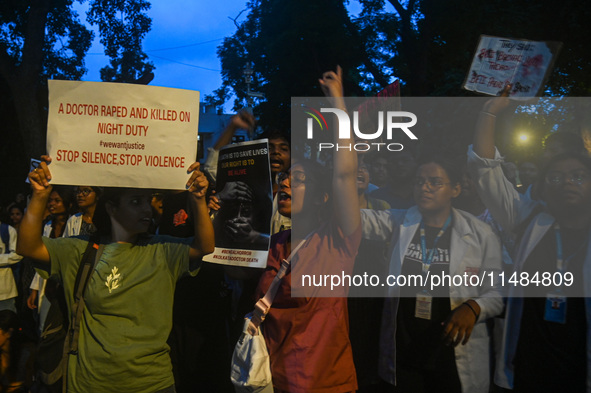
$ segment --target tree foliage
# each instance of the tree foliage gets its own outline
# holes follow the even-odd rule
[[[297,96],[319,95],[318,79],[324,71],[335,68],[338,63],[346,70],[354,71],[349,76],[349,91],[359,95],[364,93],[360,86],[355,70],[363,64],[362,51],[358,37],[350,31],[347,25],[348,15],[342,0],[327,0],[323,1],[307,0],[298,1],[270,0],[253,0],[248,5],[249,13],[245,21],[239,24],[236,32],[233,36],[226,38],[218,50],[222,65],[223,86],[218,92],[219,98],[226,99],[230,88],[236,97],[234,104],[235,110],[246,105],[247,97],[243,74],[243,70],[248,62],[252,62],[254,71],[252,90],[263,93],[265,98],[260,101],[256,109],[263,125],[282,129],[289,128],[289,113],[290,97]]]
[[[35,74],[40,81],[51,78],[78,79],[82,77],[86,71],[84,67],[84,56],[90,47],[93,35],[78,19],[78,13],[72,9],[72,0],[34,0],[30,1],[11,0],[0,3],[0,45],[2,49],[0,59],[1,71],[4,78],[14,80],[15,73],[23,76]]]
[[[3,93],[0,97],[0,115],[5,119],[0,134],[3,140],[12,142],[0,144],[0,155],[2,159],[0,174],[11,184],[21,184],[28,168],[28,159],[45,153],[45,141],[47,117],[47,79],[80,80],[86,71],[84,60],[93,39],[93,34],[80,19],[74,8],[74,0],[5,0],[0,3],[0,88]],[[141,50],[141,41],[150,28],[151,19],[144,15],[150,4],[143,0],[90,0],[91,20],[99,25],[99,35],[112,62],[101,71],[102,80],[128,82],[149,82],[153,76],[151,72],[154,68]]]
[[[405,95],[421,96],[428,95],[465,95],[461,88],[480,35],[484,34],[503,37],[541,41],[559,41],[564,44],[547,85],[547,93],[553,95],[589,95],[591,87],[591,77],[584,72],[591,64],[591,54],[585,49],[591,37],[591,30],[584,27],[591,16],[591,9],[583,2],[568,0],[561,2],[559,7],[554,1],[546,0],[405,0],[360,0],[363,10],[357,24],[364,33],[364,41],[373,46],[378,45],[377,54],[387,57],[382,63],[394,75],[402,80],[405,86],[403,91]]]
[[[98,26],[101,38],[100,42],[105,46],[105,53],[110,59],[110,64],[100,70],[101,80],[111,82],[120,82],[135,83],[139,78],[153,77],[154,64],[148,61],[148,57],[142,50],[142,40],[151,29],[151,19],[145,13],[151,6],[149,2],[144,0],[117,0],[107,1],[93,0],[86,19],[91,23]]]
[[[355,23],[359,28],[366,46],[374,48],[372,52],[385,72],[402,80],[402,96],[474,96],[474,93],[461,89],[481,34],[487,35],[538,41],[560,41],[563,45],[546,85],[545,95],[587,96],[591,94],[591,77],[586,71],[591,65],[591,54],[586,48],[591,38],[591,30],[584,26],[591,16],[591,10],[585,3],[568,0],[561,2],[560,6],[548,0],[449,0],[443,1],[429,0],[360,0],[363,10]],[[460,133],[458,129],[450,128],[448,132],[429,135],[420,142],[423,147],[449,148],[462,155],[466,145],[471,141],[472,132]],[[535,152],[543,135],[547,134],[548,128],[545,122],[550,121],[542,114],[528,125],[529,132],[538,139],[526,148],[520,146],[513,158]],[[499,141],[504,151],[509,153],[516,145],[512,132],[523,127],[523,118],[513,124],[507,124],[505,133]],[[591,135],[583,126],[578,130]]]
[[[361,13],[355,18],[349,16],[342,0],[293,2],[285,0],[254,0],[247,4],[249,12],[245,21],[239,24],[235,34],[225,39],[218,51],[222,64],[224,83],[217,96],[218,101],[227,99],[231,91],[237,98],[235,105],[244,105],[245,97],[242,70],[248,60],[255,64],[255,81],[257,88],[265,93],[265,102],[274,103],[277,94],[292,95],[315,93],[316,75],[340,62],[349,73],[349,94],[375,93],[396,78],[403,82],[403,95],[412,96],[438,95],[443,96],[471,95],[461,88],[481,34],[544,41],[562,41],[564,45],[547,86],[549,94],[589,95],[591,80],[585,71],[591,64],[591,53],[586,50],[591,33],[585,26],[591,15],[591,9],[583,2],[564,0],[560,7],[548,0],[358,0],[362,7]]]
[[[324,71],[340,63],[345,70],[346,94],[359,96],[374,94],[397,78],[402,82],[402,96],[475,96],[462,87],[480,36],[485,35],[540,41],[561,41],[563,46],[546,86],[546,95],[588,96],[591,92],[591,76],[585,71],[591,67],[591,52],[586,49],[591,37],[591,30],[585,27],[591,16],[591,8],[584,2],[565,0],[558,5],[547,0],[357,0],[362,10],[356,17],[348,14],[343,0],[318,1],[252,0],[248,5],[248,16],[237,27],[236,33],[224,40],[218,51],[222,66],[223,85],[210,100],[219,104],[235,95],[234,108],[244,106],[246,101],[245,85],[242,72],[247,62],[253,62],[255,72],[253,90],[263,92],[265,96],[254,109],[264,124],[289,118],[289,96],[318,95],[317,78]],[[452,145],[454,149],[463,153],[472,136],[470,132],[460,134],[451,128],[449,132],[429,135],[420,142],[437,147]]]
[[[4,129],[4,133],[16,130],[20,131],[22,145],[27,156],[38,156],[44,152],[47,97],[45,85],[47,79],[55,78],[66,79],[78,79],[86,72],[83,59],[91,44],[92,34],[78,19],[78,15],[72,8],[72,0],[32,0],[26,1],[11,0],[0,3],[0,76],[3,80],[4,92],[2,99],[2,112],[8,114],[8,130]]]

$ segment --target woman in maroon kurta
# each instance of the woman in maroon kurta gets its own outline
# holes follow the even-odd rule
[[[334,157],[333,176],[323,177],[322,168],[310,161],[299,161],[292,166],[288,174],[279,174],[278,181],[280,188],[278,199],[278,209],[281,214],[292,218],[292,231],[281,232],[273,237],[267,267],[259,283],[256,295],[263,296],[277,272],[283,259],[288,257],[292,249],[303,240],[304,244],[292,258],[293,280],[301,280],[301,274],[319,275],[340,273],[351,274],[361,235],[359,214],[338,214],[358,210],[357,193],[346,190],[356,190],[357,157],[354,151],[340,150]],[[290,269],[282,281],[271,308],[262,326],[270,356],[274,392],[313,393],[337,393],[352,392],[358,389],[351,348],[348,335],[348,322],[346,288],[340,287],[335,291],[330,292],[330,287],[315,288],[316,292],[312,294],[304,293],[304,297],[292,297],[292,273]],[[340,67],[336,72],[326,72],[320,82],[325,94],[332,99],[333,106],[345,110],[342,94],[341,73]],[[341,297],[317,297],[328,295]],[[350,143],[344,139],[339,143]]]
[[[282,281],[269,313],[262,326],[270,356],[273,381],[275,392],[282,391],[305,393],[351,392],[357,389],[356,375],[349,338],[347,303],[347,297],[292,297],[292,274],[290,269]],[[361,235],[360,229],[355,230],[350,236],[345,236],[333,220],[313,232],[292,260],[292,268],[295,264],[294,281],[300,277],[299,271],[323,276],[329,270],[336,270],[350,275]],[[285,231],[273,236],[267,267],[259,283],[257,295],[262,297],[277,273],[282,260],[288,257],[291,247],[291,231]],[[333,264],[336,268],[319,270],[315,267],[301,266],[309,263],[316,264]],[[339,288],[339,295],[346,295],[343,288]],[[291,170],[298,170],[302,165],[296,164]]]

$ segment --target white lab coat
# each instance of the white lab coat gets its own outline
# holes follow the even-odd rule
[[[498,274],[502,269],[501,247],[497,237],[489,226],[470,214],[456,209],[452,209],[452,220],[450,254],[450,275],[462,275],[466,272],[478,272],[479,276],[492,274],[493,281],[486,279],[481,287],[450,286],[450,303],[452,310],[471,298],[478,303],[481,309],[479,318],[466,345],[458,345],[455,349],[456,365],[463,392],[470,393],[488,393],[490,381],[490,335],[485,322],[503,311],[502,291],[498,281]],[[422,217],[417,207],[415,206],[407,210],[386,210],[380,211],[362,210],[362,229],[364,238],[376,240],[391,241],[389,274],[399,276],[406,251],[420,225]],[[382,324],[379,368],[380,376],[393,385],[396,381],[396,319],[398,304],[399,287],[390,287],[388,297],[385,303]]]
[[[4,300],[13,298],[17,296],[18,292],[12,271],[10,266],[21,261],[22,256],[16,254],[17,232],[12,226],[8,226],[9,234],[9,243],[7,246],[0,238],[0,300]],[[9,253],[5,253],[8,249]]]
[[[468,152],[468,166],[477,187],[482,200],[491,212],[495,220],[501,224],[504,230],[511,231],[543,206],[543,202],[534,200],[527,194],[519,194],[510,182],[504,176],[501,166],[503,159],[496,148],[494,159],[487,159],[479,157],[470,146]],[[502,345],[501,364],[501,373],[495,374],[495,384],[505,388],[512,388],[514,376],[513,362],[518,342],[523,305],[523,289],[519,287],[511,287],[508,294],[504,333]],[[552,227],[556,219],[546,212],[540,212],[533,217],[524,232],[520,242],[514,251],[513,260],[515,271],[520,273],[526,260],[539,242]],[[591,393],[591,240],[591,233],[583,267],[584,290],[587,325],[587,392]]]
[[[76,213],[69,218],[64,229],[63,237],[70,237],[79,236],[81,228],[83,219],[83,213]]]

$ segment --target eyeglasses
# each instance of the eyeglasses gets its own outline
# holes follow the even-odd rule
[[[545,180],[548,185],[554,186],[558,186],[564,184],[566,180],[575,185],[580,186],[589,179],[589,174],[584,171],[575,171],[570,173],[566,174],[556,172],[547,174]]]
[[[77,195],[87,196],[91,193],[95,191],[89,188],[85,188],[83,189],[77,189],[75,193]]]
[[[304,172],[298,171],[293,172],[281,172],[277,174],[276,180],[276,184],[281,185],[285,180],[289,180],[290,187],[297,187],[306,182],[306,176]]]
[[[427,184],[427,187],[431,190],[437,190],[441,188],[445,185],[448,184],[452,184],[449,182],[444,182],[440,179],[436,178],[422,179],[424,178],[416,178],[414,181],[414,186],[418,188],[422,187],[423,185]]]

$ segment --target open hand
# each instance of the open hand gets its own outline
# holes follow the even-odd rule
[[[473,311],[466,304],[462,304],[452,311],[447,320],[443,324],[443,332],[442,337],[446,344],[456,346],[461,342],[464,346],[468,341],[477,319]],[[478,308],[477,312],[480,311],[478,304],[471,300],[471,306]]]
[[[242,110],[235,115],[231,117],[229,126],[235,129],[244,129],[249,131],[253,131],[255,126],[256,121],[253,115],[249,112],[245,110]]]

